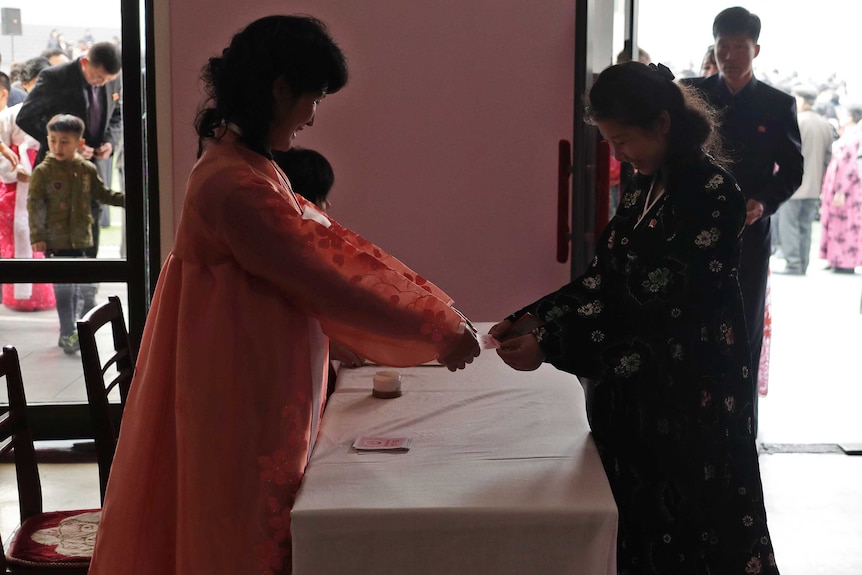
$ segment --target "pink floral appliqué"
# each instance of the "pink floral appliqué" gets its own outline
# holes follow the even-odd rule
[[[262,469],[260,476],[262,482],[267,483],[274,483],[277,485],[286,485],[290,480],[290,461],[286,451],[282,449],[278,449],[270,456],[263,456],[259,457],[258,462]]]
[[[285,563],[285,559],[289,556],[290,552],[288,548],[282,547],[275,539],[271,539],[255,547],[255,551],[257,558],[258,566],[261,570],[259,575],[272,575],[281,571]]]
[[[427,309],[423,311],[423,322],[420,328],[420,334],[430,336],[432,341],[437,342],[442,341],[445,330],[446,315],[442,310],[436,312],[432,309]]]
[[[269,517],[268,522],[269,526],[273,529],[272,539],[280,543],[288,540],[290,536],[290,514],[291,506],[285,506],[279,510],[278,508],[274,509],[274,513]]]
[[[301,237],[302,244],[302,251],[301,253],[302,257],[310,257],[314,253],[315,249],[314,242],[314,238],[313,234],[308,234]]]

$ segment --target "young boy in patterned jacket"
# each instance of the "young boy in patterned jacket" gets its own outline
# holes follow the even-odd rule
[[[124,206],[124,195],[107,189],[98,175],[96,167],[77,153],[82,141],[85,125],[82,119],[72,115],[60,114],[51,118],[47,124],[49,152],[44,160],[34,168],[31,178],[28,201],[31,243],[34,251],[44,251],[47,257],[79,258],[86,257],[84,250],[93,245],[92,230],[91,198],[108,205]],[[92,284],[54,284],[60,326],[60,346],[66,354],[74,354],[79,348],[76,326],[79,300],[94,302],[96,286]]]

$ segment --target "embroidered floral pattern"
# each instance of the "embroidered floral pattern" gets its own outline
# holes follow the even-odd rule
[[[751,434],[747,394],[750,388],[745,341],[733,332],[744,324],[735,274],[739,259],[739,234],[745,211],[745,199],[732,188],[733,179],[725,172],[709,165],[712,171],[698,171],[697,180],[681,180],[668,189],[665,207],[655,206],[656,228],[648,229],[649,214],[633,233],[646,190],[635,190],[643,177],[636,176],[629,194],[624,194],[621,208],[631,208],[616,217],[588,272],[536,304],[534,309],[545,315],[550,308],[571,308],[553,322],[561,328],[547,335],[548,361],[580,375],[580,371],[599,382],[587,406],[607,476],[617,494],[620,519],[649,509],[666,509],[670,517],[695,516],[703,519],[702,527],[694,531],[653,528],[619,532],[618,571],[640,573],[648,562],[659,557],[656,546],[668,540],[667,555],[662,554],[663,569],[685,573],[698,571],[731,572],[733,564],[741,574],[752,557],[762,558],[764,575],[776,575],[776,570],[765,565],[772,550],[764,520],[756,456],[740,440]],[[686,449],[701,430],[711,439],[685,461],[657,455]],[[668,484],[668,477],[691,484],[694,489],[681,498]],[[746,515],[754,519],[748,528],[741,521]],[[740,484],[749,486],[747,493],[737,492]],[[674,201],[686,195],[686,203]]]
[[[756,556],[751,558],[746,567],[745,572],[748,574],[756,575],[761,573],[762,569],[761,560]]]
[[[292,460],[289,457],[286,449],[277,449],[272,455],[259,457],[258,461],[261,468],[260,478],[263,483],[274,483],[277,485],[284,485],[290,481]]]
[[[587,288],[594,291],[601,287],[601,274],[597,274],[593,276],[586,276],[583,280],[583,285]]]
[[[727,396],[724,401],[725,407],[728,412],[733,412],[735,407],[735,397],[731,396]]]
[[[290,514],[296,494],[299,488],[308,446],[307,434],[303,432],[308,423],[307,407],[311,402],[310,397],[304,398],[298,397],[296,401],[282,406],[280,413],[281,426],[285,430],[283,442],[269,454],[258,457],[258,462],[261,491],[260,516],[260,527],[264,539],[254,547],[253,552],[256,559],[259,575],[273,575],[283,572],[285,565],[289,564],[291,555],[290,528]]]
[[[556,306],[552,308],[547,312],[545,317],[546,321],[551,321],[558,318],[565,316],[569,311],[571,307],[564,305],[562,306]]]
[[[577,313],[582,316],[590,316],[597,315],[601,313],[603,309],[603,303],[599,300],[581,306],[577,309]]]
[[[273,539],[259,545],[255,549],[258,566],[260,570],[260,575],[274,575],[281,572],[291,552]]]
[[[706,189],[717,189],[723,184],[725,180],[721,174],[715,174],[706,185]]]
[[[734,342],[734,337],[733,328],[729,325],[724,323],[720,325],[720,331],[724,340],[727,345],[732,345]]]
[[[720,237],[720,234],[717,228],[714,227],[709,230],[704,230],[699,234],[695,240],[696,245],[701,248],[708,248],[714,246],[718,241]]]
[[[667,286],[670,280],[670,270],[666,268],[660,268],[648,273],[647,280],[642,281],[642,285],[645,290],[651,293],[657,293],[664,290]]]
[[[614,368],[614,372],[619,375],[629,376],[639,371],[641,364],[641,356],[637,353],[631,353],[620,358],[618,365]]]
[[[425,309],[423,312],[423,322],[420,328],[420,334],[430,336],[431,340],[437,342],[442,341],[447,328],[446,323],[447,317],[444,311],[441,310],[436,312],[432,309]]]
[[[631,192],[626,193],[623,197],[622,204],[624,208],[630,208],[635,205],[642,192],[640,189],[636,189]]]

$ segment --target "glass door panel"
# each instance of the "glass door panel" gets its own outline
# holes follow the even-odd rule
[[[0,52],[3,56],[0,69],[14,80],[27,80],[16,75],[37,57],[52,57],[52,66],[86,57],[93,43],[110,42],[120,47],[122,56],[121,86],[104,91],[104,97],[121,111],[122,128],[111,157],[101,163],[101,178],[112,191],[127,193],[125,207],[95,207],[93,231],[99,234],[98,249],[88,257],[41,257],[28,251],[26,196],[17,193],[16,177],[8,178],[0,193],[0,225],[7,225],[0,233],[0,279],[3,283],[3,301],[0,305],[0,344],[17,346],[22,362],[22,370],[32,414],[31,421],[36,439],[68,439],[88,437],[89,421],[80,355],[76,352],[66,354],[59,345],[59,317],[55,305],[37,306],[35,311],[25,311],[35,285],[51,294],[55,285],[82,284],[96,286],[95,303],[103,303],[109,295],[118,295],[122,302],[132,343],[138,345],[159,267],[158,228],[158,202],[153,93],[144,76],[147,47],[152,41],[144,24],[152,12],[151,0],[85,0],[73,4],[63,0],[27,0],[11,12],[5,7],[0,14]],[[21,139],[24,170],[31,165],[33,142]],[[18,27],[11,25],[13,15]],[[33,87],[24,85],[25,93]]]

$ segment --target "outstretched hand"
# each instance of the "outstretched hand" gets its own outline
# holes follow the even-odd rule
[[[438,359],[443,364],[452,372],[466,368],[466,364],[472,363],[473,359],[480,355],[480,349],[475,332],[469,324],[461,335],[458,336],[458,340],[453,350],[444,357]]]
[[[489,334],[499,341],[500,345],[497,351],[498,356],[508,365],[517,371],[531,371],[537,369],[543,362],[545,358],[536,338],[532,333],[524,335],[514,335],[509,333],[512,326],[511,321],[505,320],[491,327]]]

